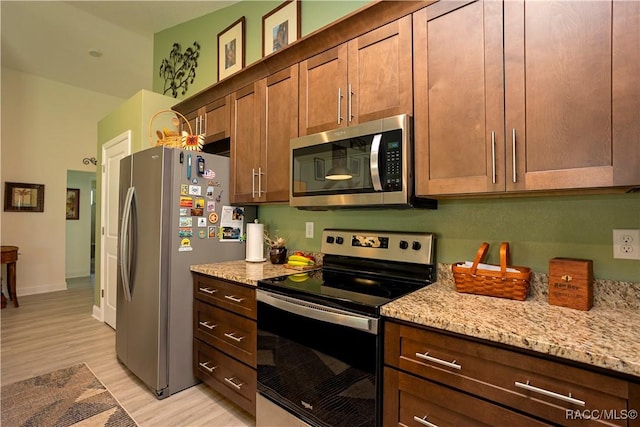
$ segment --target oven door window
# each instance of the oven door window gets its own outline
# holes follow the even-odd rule
[[[264,396],[277,403],[298,417],[314,425],[329,426],[376,426],[377,408],[376,360],[378,352],[377,335],[296,315],[260,302],[258,308],[258,391]]]
[[[374,134],[297,148],[292,151],[292,162],[293,192],[294,196],[307,196],[368,193],[390,189],[386,188],[387,160],[394,161],[394,170],[390,173],[399,175],[402,171],[396,171],[396,164],[401,164],[400,151],[402,133],[399,129],[379,134]],[[393,153],[393,159],[387,159],[389,147]],[[392,187],[393,192],[399,190]]]

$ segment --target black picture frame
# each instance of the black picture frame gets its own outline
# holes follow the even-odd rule
[[[44,212],[44,202],[45,188],[44,184],[37,184],[10,182],[5,182],[4,212]]]

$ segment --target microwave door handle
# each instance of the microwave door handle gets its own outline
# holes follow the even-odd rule
[[[379,156],[380,146],[382,134],[374,135],[371,147],[370,162],[370,168],[371,176],[373,187],[375,191],[382,191],[382,187],[380,175],[380,169]]]

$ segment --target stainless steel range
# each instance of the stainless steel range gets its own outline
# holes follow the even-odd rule
[[[390,232],[362,230],[324,229],[322,239],[323,266],[321,270],[259,281],[257,294],[258,304],[258,400],[256,426],[295,425],[328,426],[380,426],[382,402],[382,329],[379,308],[392,300],[432,283],[435,279],[434,253],[435,235],[428,233]]]

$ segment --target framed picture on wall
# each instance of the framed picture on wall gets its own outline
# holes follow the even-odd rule
[[[284,48],[295,41],[300,38],[301,30],[301,5],[300,0],[287,0],[271,11],[262,17],[262,54],[265,56]]]
[[[4,211],[13,212],[44,212],[44,196],[45,186],[42,184],[33,184],[9,182],[5,182],[5,188]]]
[[[66,199],[66,220],[79,220],[79,207],[80,189],[67,188]]]
[[[218,80],[221,80],[244,68],[245,64],[245,17],[243,16],[235,22],[218,34],[217,38],[218,48]]]

